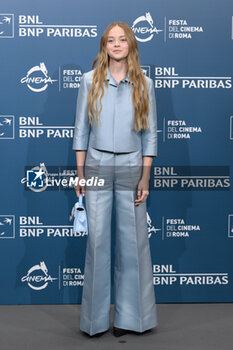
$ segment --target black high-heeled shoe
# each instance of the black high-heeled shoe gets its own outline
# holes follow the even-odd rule
[[[117,327],[113,327],[113,332],[114,336],[119,337],[124,335],[128,333],[128,330],[119,328]]]

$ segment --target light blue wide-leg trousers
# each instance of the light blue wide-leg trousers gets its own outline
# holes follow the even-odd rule
[[[126,153],[114,153],[95,149],[89,146],[87,153],[85,167],[85,176],[86,180],[92,177],[103,178],[106,184],[102,187],[86,185],[86,193],[85,197],[88,225],[88,231],[85,260],[83,289],[80,320],[80,329],[91,335],[108,330],[110,326],[111,286],[111,220],[113,200],[115,195],[116,221],[116,232],[114,278],[114,326],[125,329],[141,332],[154,327],[158,324],[156,304],[152,275],[152,262],[147,228],[146,209],[146,201],[135,207],[137,185],[141,177],[142,171],[142,156],[141,151]]]

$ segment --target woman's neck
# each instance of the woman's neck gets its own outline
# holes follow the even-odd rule
[[[127,75],[128,67],[128,65],[126,60],[117,61],[113,60],[110,59],[108,67],[110,72],[117,82],[118,82],[122,79]]]
[[[128,70],[128,64],[126,60],[117,61],[113,60],[110,59],[109,62],[108,67],[111,73],[111,74],[116,75],[121,75],[125,76],[127,74]]]

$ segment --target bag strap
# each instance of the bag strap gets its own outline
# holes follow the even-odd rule
[[[79,206],[82,206],[82,198],[83,200],[82,195],[80,192],[79,199]]]

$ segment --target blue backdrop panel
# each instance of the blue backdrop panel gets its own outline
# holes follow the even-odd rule
[[[74,176],[76,168],[75,152],[72,148],[76,103],[80,79],[83,73],[90,70],[92,63],[98,52],[101,35],[109,23],[116,20],[126,21],[131,27],[137,38],[142,68],[145,74],[153,79],[156,93],[158,120],[158,157],[154,158],[151,171],[150,194],[147,200],[148,207],[147,218],[153,266],[153,279],[157,303],[168,302],[233,302],[233,215],[231,182],[232,164],[233,123],[232,84],[233,17],[231,1],[160,1],[119,1],[115,3],[104,1],[41,1],[37,3],[23,1],[2,1],[0,9],[0,24],[1,70],[0,89],[1,93],[0,116],[1,197],[0,206],[0,273],[1,279],[0,304],[64,304],[81,302],[85,252],[87,233],[73,234],[70,216],[72,207],[77,199],[74,190],[66,187],[66,182]],[[112,239],[112,265],[114,260],[115,217],[113,208]],[[112,284],[112,303],[114,298]]]

